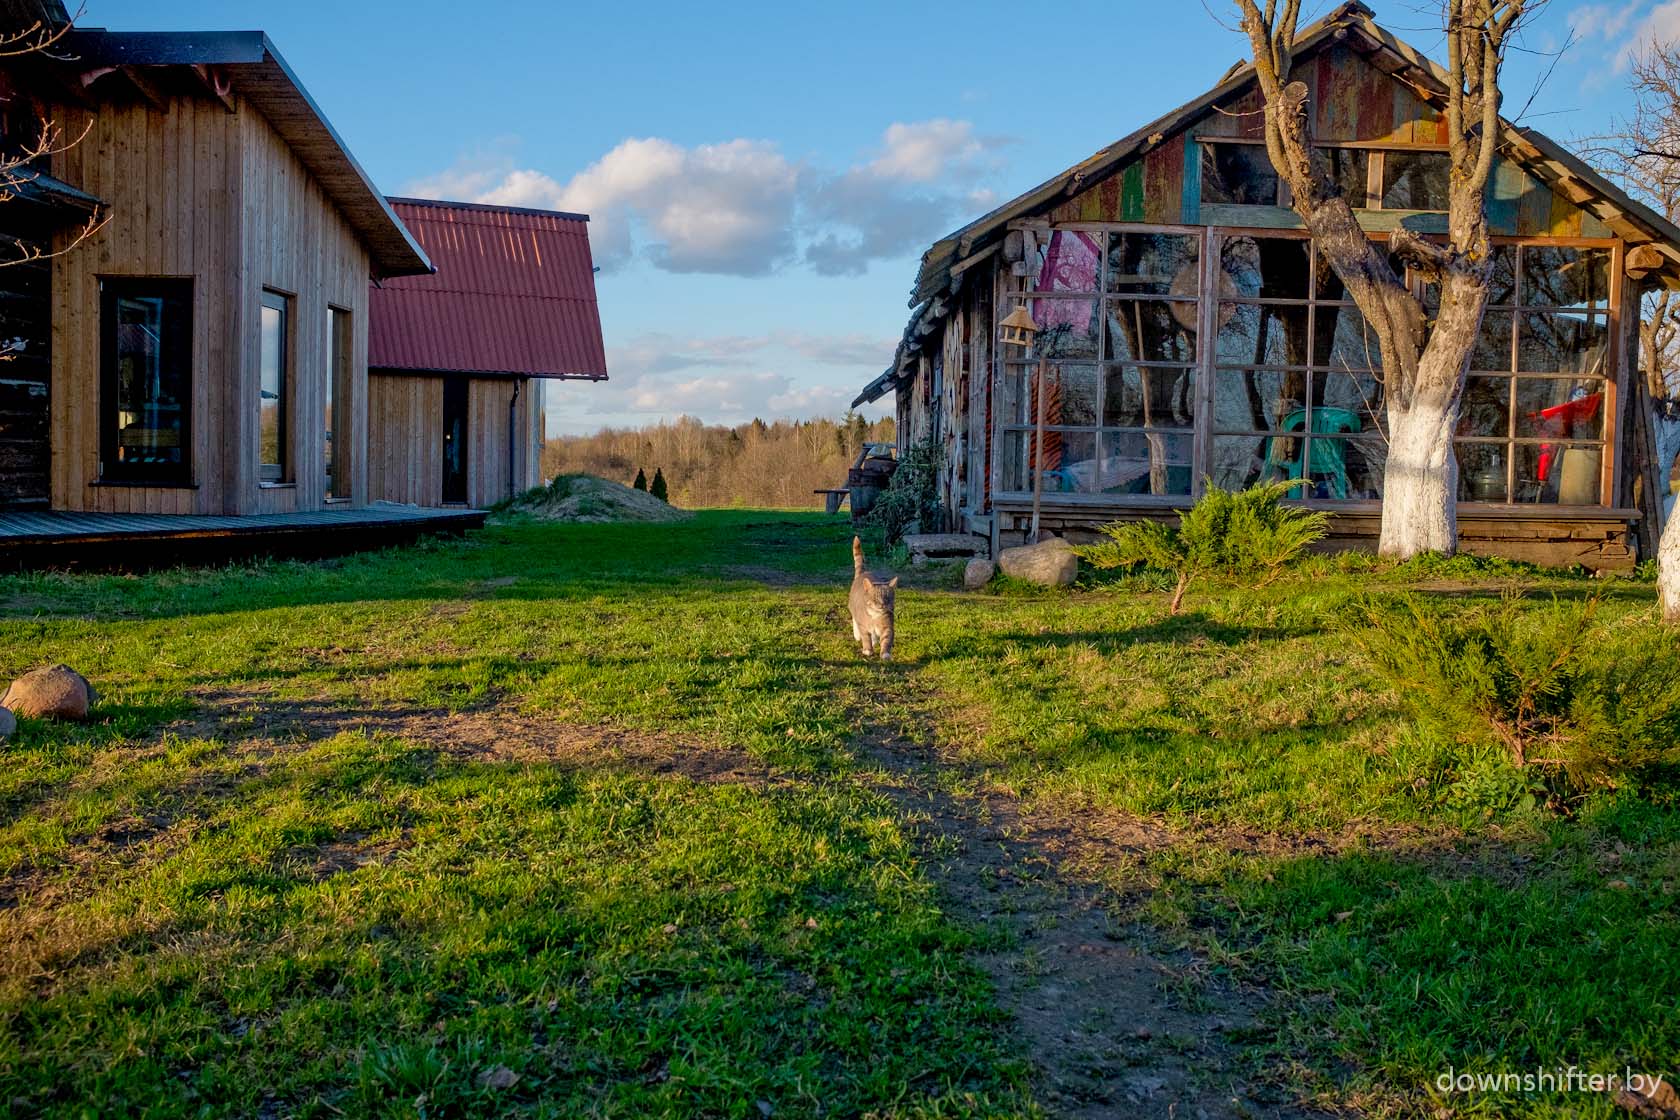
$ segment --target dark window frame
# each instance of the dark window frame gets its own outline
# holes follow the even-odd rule
[[[193,453],[195,372],[194,346],[195,288],[193,277],[100,276],[99,280],[100,390],[99,408],[100,482],[168,486],[192,486],[194,461]],[[124,297],[159,297],[175,302],[182,321],[166,329],[168,338],[185,346],[183,391],[177,396],[180,415],[179,462],[171,464],[123,463],[119,457],[119,434],[116,420],[119,397],[118,373],[117,302]]]
[[[328,502],[350,501],[352,494],[352,481],[346,469],[350,464],[339,436],[347,426],[340,422],[348,418],[353,390],[354,344],[354,322],[352,309],[328,303],[327,310],[328,361],[325,402],[330,410],[331,427],[323,430],[326,463],[325,494]]]
[[[259,329],[257,463],[259,485],[284,486],[294,482],[295,458],[291,444],[292,428],[292,398],[294,386],[293,298],[285,292],[264,288],[260,293],[258,319]],[[262,424],[264,367],[260,336],[264,310],[274,310],[280,313],[280,344],[277,437],[278,463],[265,462],[262,453]]]

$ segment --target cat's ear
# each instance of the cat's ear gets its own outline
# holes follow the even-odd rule
[[[898,586],[899,580],[899,576],[895,576],[890,580],[889,580],[885,586],[890,589],[894,589]]]

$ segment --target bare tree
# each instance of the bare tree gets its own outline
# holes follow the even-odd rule
[[[1590,140],[1585,146],[1585,155],[1629,192],[1672,221],[1680,220],[1680,45],[1653,42],[1632,64],[1633,115],[1611,134]],[[1639,329],[1639,361],[1652,401],[1673,402],[1680,394],[1680,298],[1665,287],[1645,294]],[[1680,517],[1669,515],[1658,546],[1659,590],[1664,621],[1680,624]],[[1666,481],[1680,447],[1671,425],[1662,425],[1655,416],[1649,418],[1656,432],[1657,478]],[[1663,494],[1651,494],[1648,507],[1653,514],[1660,512]]]
[[[1443,0],[1449,66],[1445,92],[1450,174],[1447,236],[1443,244],[1397,227],[1387,249],[1440,290],[1439,310],[1433,321],[1381,248],[1365,234],[1308,133],[1306,83],[1290,80],[1302,0],[1237,0],[1265,102],[1265,136],[1269,158],[1292,192],[1292,204],[1380,342],[1389,426],[1379,553],[1397,557],[1456,550],[1457,465],[1452,444],[1468,362],[1481,327],[1493,260],[1484,198],[1499,140],[1499,76],[1507,45],[1523,20],[1546,0]]]
[[[1609,135],[1590,138],[1582,146],[1583,153],[1602,172],[1671,221],[1680,220],[1680,48],[1673,44],[1653,43],[1631,63],[1631,86],[1634,97],[1634,113]],[[1642,312],[1639,336],[1641,368],[1654,400],[1680,398],[1680,297],[1664,288],[1648,294]]]

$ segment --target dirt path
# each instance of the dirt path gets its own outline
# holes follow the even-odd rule
[[[993,933],[997,946],[976,959],[992,979],[1036,1072],[1036,1089],[1053,1114],[1085,1120],[1108,1117],[1239,1118],[1320,1116],[1295,1106],[1287,1093],[1256,1081],[1244,1045],[1266,1034],[1258,1019],[1266,995],[1209,980],[1204,962],[1156,946],[1149,932],[1116,915],[1113,895],[1074,868],[1106,850],[1119,859],[1163,846],[1167,835],[1147,823],[1117,818],[1035,817],[1007,792],[979,786],[952,793],[952,763],[931,749],[876,725],[860,741],[860,754],[882,774],[875,786],[896,802],[910,824],[957,917]]]

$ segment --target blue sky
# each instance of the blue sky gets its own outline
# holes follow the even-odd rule
[[[611,383],[555,386],[548,405],[551,430],[580,431],[692,414],[710,422],[841,413],[857,389],[884,367],[906,319],[908,287],[927,243],[1210,87],[1244,50],[1226,0],[1066,0],[1052,9],[1030,5],[901,3],[573,4],[518,0],[473,6],[433,1],[88,0],[82,24],[128,30],[264,29],[383,190],[589,211]],[[1552,0],[1509,65],[1507,112],[1521,108],[1556,49],[1573,40],[1523,120],[1565,141],[1605,130],[1627,107],[1625,56],[1639,42],[1680,37],[1680,0]],[[1435,54],[1441,37],[1428,0],[1370,0],[1385,25]],[[1315,16],[1334,4],[1308,1]]]

